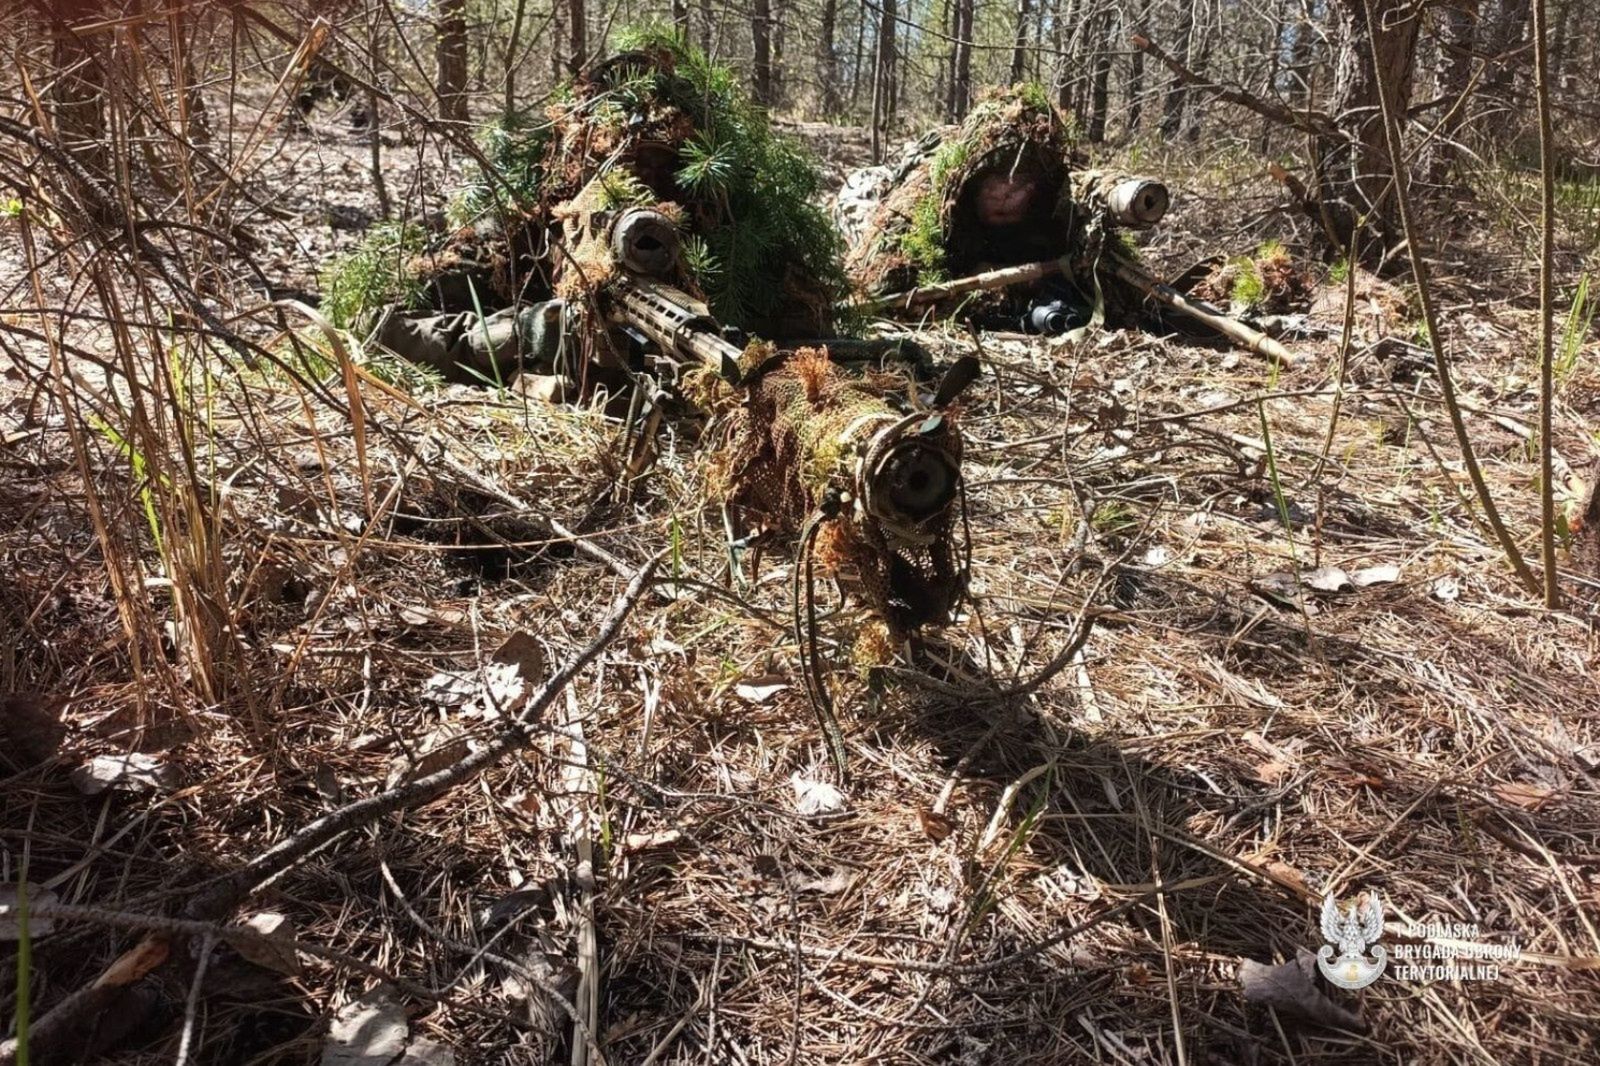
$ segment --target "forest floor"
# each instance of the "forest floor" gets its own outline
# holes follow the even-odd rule
[[[82,1036],[102,1062],[171,1063],[188,1018],[198,1062],[544,1063],[592,1039],[591,1063],[1593,1063],[1600,1048],[1600,666],[1594,572],[1567,577],[1568,607],[1549,612],[1519,586],[1481,523],[1403,287],[1361,276],[1343,390],[1336,390],[1344,291],[1327,266],[1297,257],[1311,334],[1289,341],[1298,363],[1280,369],[1199,338],[1118,329],[1081,342],[986,334],[984,375],[962,402],[973,555],[972,601],[950,629],[901,654],[895,681],[872,693],[847,680],[840,706],[854,779],[838,790],[796,671],[783,550],[733,576],[694,421],[668,422],[647,475],[620,477],[619,422],[596,409],[547,407],[510,389],[363,390],[361,423],[265,372],[218,378],[204,444],[237,643],[213,665],[210,699],[177,654],[169,587],[154,556],[139,560],[148,639],[128,641],[96,525],[145,521],[126,449],[81,430],[59,399],[109,386],[83,365],[52,391],[15,364],[0,379],[0,659],[6,684],[0,822],[5,871],[99,916],[34,929],[31,991],[36,1019],[139,941],[138,915],[171,914],[189,893],[345,802],[454,761],[506,731],[503,703],[590,642],[630,572],[664,549],[671,580],[648,593],[611,646],[567,688],[531,746],[431,803],[345,834],[259,891],[243,913],[324,953],[314,958],[269,939],[215,947],[197,986],[157,969]],[[1524,552],[1537,559],[1535,316],[1519,218],[1483,203],[1465,213],[1443,269],[1446,341],[1487,479]],[[362,139],[330,119],[290,137],[254,182],[287,217],[261,226],[260,263],[279,285],[314,290],[317,270],[357,234],[328,226],[332,206],[376,212]],[[1280,239],[1303,256],[1303,229],[1257,161],[1144,154],[1127,162],[1169,180],[1176,207],[1146,251],[1164,269]],[[1311,984],[1323,895],[1382,894],[1389,954],[1450,954],[1470,940],[1504,948],[1493,973],[1427,981],[1393,971],[1360,993]],[[1563,508],[1581,497],[1600,454],[1600,345],[1591,333],[1559,385],[1555,427]],[[384,149],[397,205],[430,211],[447,179],[401,144]],[[802,125],[836,180],[862,151],[858,132]],[[935,322],[915,335],[945,362],[973,347],[964,331]],[[1028,687],[1087,618],[1095,623],[1083,648],[1039,686]],[[615,566],[547,537],[551,518],[605,551]],[[88,352],[111,351],[91,321],[63,327]],[[0,254],[19,263],[19,228],[4,224]],[[45,302],[67,299],[74,279],[49,275]],[[1476,926],[1430,944],[1424,923]],[[95,759],[148,755],[119,775]]]

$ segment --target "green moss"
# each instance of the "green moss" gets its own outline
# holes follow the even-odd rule
[[[624,207],[649,206],[655,202],[655,197],[643,183],[631,173],[623,170],[614,170],[608,172],[599,179],[598,190],[601,210],[613,210]]]
[[[1266,296],[1265,284],[1255,260],[1247,256],[1232,258],[1227,267],[1235,272],[1229,295],[1231,300],[1248,308],[1258,306]]]
[[[417,224],[385,222],[373,227],[355,249],[334,261],[320,278],[323,295],[321,309],[336,326],[349,329],[363,329],[369,326],[374,313],[386,305],[415,306],[422,293],[422,286],[409,273],[408,264],[425,246],[426,232]]]
[[[1014,85],[1011,91],[1015,98],[1019,100],[1030,109],[1044,111],[1050,111],[1052,106],[1047,91],[1041,83],[1034,81]]]
[[[910,226],[901,237],[900,250],[906,259],[918,267],[920,273],[919,284],[931,284],[941,280],[946,264],[943,225],[938,197],[930,195],[918,200],[913,209]]]
[[[942,192],[949,178],[959,173],[971,157],[973,146],[969,140],[954,138],[943,143],[936,152],[930,163],[930,178],[934,188]]]

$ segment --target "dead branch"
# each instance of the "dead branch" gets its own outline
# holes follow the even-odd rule
[[[1326,113],[1309,109],[1300,111],[1251,94],[1240,88],[1221,85],[1194,71],[1143,35],[1134,33],[1129,40],[1132,45],[1161,62],[1183,83],[1209,93],[1226,102],[1237,104],[1273,122],[1323,137],[1346,138],[1332,117]]]
[[[345,805],[316,820],[253,859],[191,900],[183,910],[189,924],[219,922],[263,883],[279,875],[345,833],[390,814],[423,805],[533,743],[538,721],[553,700],[612,642],[643,595],[665,552],[657,554],[639,569],[605,617],[595,637],[540,688],[519,712],[506,715],[503,731],[480,750],[445,768],[378,794]],[[37,1020],[30,1029],[30,1046],[40,1054],[53,1043],[82,1028],[103,1004],[105,996],[75,993]],[[211,926],[167,926],[174,936],[213,931]],[[15,1061],[15,1047],[0,1047],[0,1066],[11,1066]],[[178,950],[169,954],[182,958],[185,953]],[[95,987],[109,983],[104,975]]]

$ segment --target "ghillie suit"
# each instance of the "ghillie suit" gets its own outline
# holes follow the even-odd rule
[[[957,363],[930,408],[905,410],[885,400],[907,381],[891,372],[878,380],[847,375],[819,348],[775,356],[746,373],[743,402],[730,413],[715,492],[740,528],[800,534],[799,553],[793,569],[793,609],[805,686],[822,722],[836,767],[844,774],[843,746],[818,648],[815,586],[817,566],[857,592],[873,620],[857,634],[858,666],[879,665],[889,644],[925,626],[947,623],[966,589],[969,559],[961,469],[962,441],[954,413],[945,409],[976,372],[976,361]]]
[[[1150,225],[1166,208],[1166,191],[1158,183],[1087,170],[1066,123],[1034,85],[1000,91],[979,103],[960,126],[933,132],[905,150],[898,164],[853,174],[835,205],[835,217],[852,242],[845,267],[861,296],[883,297],[1019,264],[1062,261],[1071,263],[1066,278],[1035,282],[936,303],[945,312],[960,306],[973,318],[1016,327],[1045,296],[1083,314],[1103,313],[1108,287],[1096,270],[1116,227]]]
[[[576,318],[566,329],[589,358],[612,351],[593,328],[588,299],[607,280],[579,253],[592,217],[630,208],[653,208],[679,228],[684,256],[674,284],[703,303],[721,321],[744,332],[776,339],[828,337],[834,308],[846,289],[837,235],[814,201],[820,178],[798,149],[772,132],[765,113],[749,102],[733,75],[666,33],[636,34],[631,49],[587,68],[545,110],[543,122],[508,123],[487,132],[482,144],[492,166],[464,188],[451,213],[472,219],[455,233],[406,258],[394,292],[364,306],[408,296],[411,308],[444,313],[489,313],[531,302],[564,299]],[[527,359],[529,352],[480,352],[491,361]],[[478,344],[470,331],[455,331],[443,337]],[[528,338],[520,324],[506,335]]]
[[[1191,291],[1196,297],[1227,308],[1233,313],[1249,313],[1279,315],[1303,310],[1311,302],[1313,286],[1307,271],[1292,258],[1281,244],[1269,240],[1253,254],[1216,261]]]
[[[1293,357],[1277,341],[1146,273],[1121,231],[1151,227],[1165,215],[1169,200],[1165,186],[1152,179],[1085,169],[1066,125],[1036,86],[1022,86],[991,95],[975,107],[961,126],[932,133],[907,150],[897,166],[853,174],[835,205],[835,217],[852,238],[846,265],[863,309],[962,316],[977,325],[1046,334],[1069,334],[1111,321],[1136,319],[1160,304],[1219,332],[1250,352],[1289,366]]]

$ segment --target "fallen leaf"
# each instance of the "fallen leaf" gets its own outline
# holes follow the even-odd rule
[[[164,934],[150,934],[115,960],[94,982],[94,987],[127,987],[142,979],[166,961],[170,953],[170,943]]]
[[[478,689],[478,681],[471,676],[449,672],[440,672],[432,675],[423,683],[421,693],[425,699],[446,707],[458,706],[468,701]]]
[[[553,898],[549,887],[534,887],[515,890],[505,895],[480,911],[476,916],[480,932],[489,932],[497,929],[532,912],[548,906]]]
[[[1365,588],[1373,585],[1393,583],[1399,580],[1400,568],[1395,565],[1378,565],[1372,567],[1364,568],[1351,572],[1350,579],[1353,585],[1358,588]]]
[[[1506,803],[1528,810],[1540,810],[1548,804],[1555,793],[1552,789],[1532,783],[1514,782],[1492,786],[1492,790],[1496,796]]]
[[[527,818],[536,817],[542,809],[543,804],[537,794],[526,791],[518,791],[503,801],[502,806],[508,810]]]
[[[1325,1027],[1364,1032],[1367,1026],[1358,1016],[1335,1003],[1317,988],[1314,980],[1315,956],[1302,947],[1297,951],[1296,958],[1276,965],[1244,960],[1239,967],[1238,976],[1246,1001],[1296,1016]]]
[[[942,841],[950,836],[956,827],[953,820],[943,813],[918,809],[918,817],[922,830],[927,837],[934,841]]]
[[[787,679],[779,675],[768,674],[747,679],[735,685],[734,691],[742,699],[754,704],[764,704],[778,693],[788,688]]]
[[[652,832],[627,834],[624,840],[624,850],[631,853],[670,846],[682,838],[682,831],[673,827]]]
[[[1328,566],[1305,572],[1301,578],[1305,585],[1318,591],[1332,593],[1351,586],[1352,582],[1350,575],[1340,567]]]
[[[172,768],[156,757],[140,753],[98,756],[73,771],[70,776],[72,783],[85,795],[93,796],[115,787],[137,792],[162,790],[172,787],[175,781],[175,774]]]
[[[413,756],[402,754],[391,759],[386,788],[418,779],[446,768],[466,757],[474,749],[469,737],[446,731],[432,735],[422,746],[421,752]]]
[[[0,942],[16,942],[21,938],[19,883],[0,884]],[[59,902],[55,893],[32,882],[26,882],[27,901],[30,908],[43,904],[53,904]],[[35,914],[30,911],[27,924],[30,939],[49,934],[55,930],[55,920]]]
[[[1265,864],[1264,869],[1273,878],[1280,883],[1290,886],[1303,896],[1309,898],[1312,894],[1309,884],[1304,874],[1293,866],[1279,860],[1272,860]]]
[[[1269,759],[1258,764],[1253,768],[1252,773],[1257,780],[1268,785],[1276,785],[1292,772],[1293,767],[1289,763],[1274,759]]]
[[[1269,741],[1259,733],[1254,731],[1246,731],[1242,737],[1245,743],[1268,758],[1254,767],[1253,774],[1258,780],[1270,785],[1276,784],[1293,771],[1299,762],[1292,753]]]
[[[816,815],[838,813],[846,808],[846,800],[842,793],[834,786],[825,782],[810,780],[795,772],[791,779],[796,797],[796,808],[801,815]]]
[[[405,1049],[409,1035],[409,1028],[404,1007],[395,999],[393,989],[386,985],[379,985],[338,1010],[334,1016],[321,1055],[321,1066],[389,1066]]]
[[[300,959],[294,948],[288,941],[295,939],[295,929],[285,915],[274,912],[260,912],[244,919],[241,926],[269,939],[261,940],[240,938],[232,943],[239,956],[258,966],[289,976],[298,976],[302,970]]]
[[[464,615],[462,611],[450,608],[441,609],[412,606],[407,605],[399,608],[398,614],[401,621],[411,626],[423,626],[433,624],[448,626],[455,625],[463,620]]]
[[[1284,607],[1304,609],[1308,614],[1317,613],[1316,605],[1303,601],[1301,593],[1302,589],[1295,575],[1285,570],[1250,579],[1249,584],[1253,590]]]
[[[0,741],[4,742],[5,750],[15,756],[13,760],[19,768],[26,768],[51,759],[56,753],[66,733],[66,728],[60,719],[60,701],[49,701],[34,693],[21,692],[0,697]]]
[[[524,680],[531,682],[541,679],[544,675],[546,661],[543,648],[532,635],[524,631],[517,631],[507,638],[496,651],[492,658],[494,662],[513,666]]]
[[[427,1037],[419,1037],[411,1043],[395,1066],[455,1066],[456,1059],[454,1050],[448,1046]]]
[[[790,872],[789,882],[796,892],[812,892],[824,895],[836,895],[847,890],[852,880],[843,870],[836,870],[829,875],[819,878],[805,878],[796,872]]]

